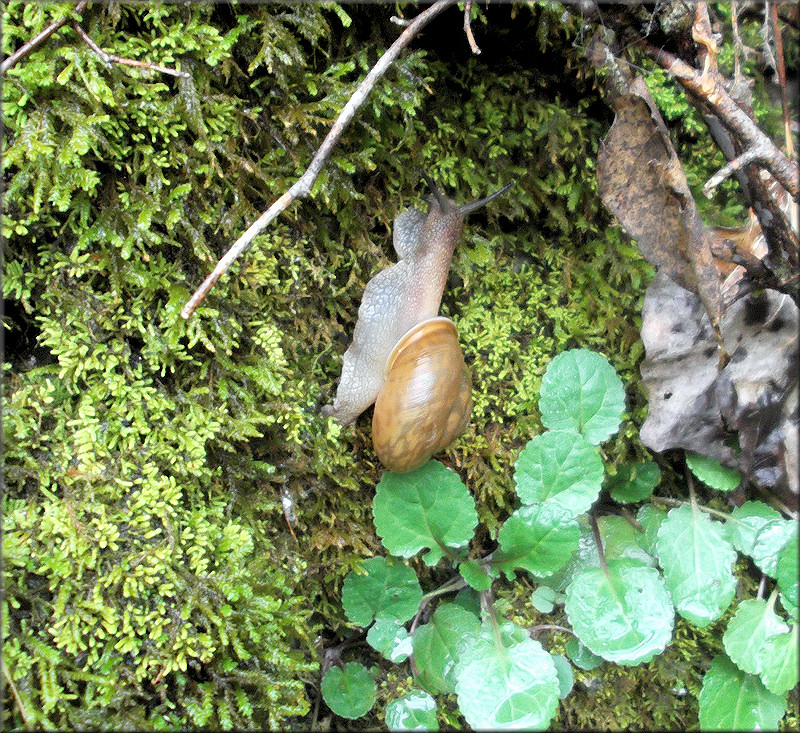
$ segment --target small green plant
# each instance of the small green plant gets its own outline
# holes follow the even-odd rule
[[[599,446],[619,430],[625,407],[623,384],[606,358],[583,348],[562,353],[549,364],[542,383],[539,406],[546,431],[530,440],[518,457],[513,477],[519,505],[498,531],[496,548],[486,555],[469,549],[479,520],[473,499],[457,474],[434,460],[408,474],[385,473],[377,488],[373,509],[376,532],[392,557],[367,559],[345,579],[341,598],[348,621],[368,629],[367,642],[386,659],[399,664],[411,658],[416,688],[388,704],[384,721],[392,729],[437,729],[437,695],[453,695],[466,724],[477,729],[546,729],[573,685],[573,665],[586,671],[607,662],[630,666],[646,663],[665,650],[672,639],[676,613],[701,629],[719,619],[733,603],[737,582],[733,569],[739,553],[747,556],[775,583],[768,600],[759,597],[740,600],[722,639],[725,651],[711,662],[698,697],[702,729],[775,727],[785,712],[787,692],[797,684],[798,527],[765,504],[751,500],[728,515],[698,504],[692,485],[688,502],[653,497],[662,473],[653,461],[620,466],[608,476]],[[503,580],[514,581],[523,570],[538,584],[530,599],[531,607],[546,615],[562,604],[573,635],[565,650],[570,659],[546,650],[527,629],[499,615],[493,592]],[[368,669],[358,661],[326,671],[321,692],[332,711],[353,719],[371,710],[377,691]],[[740,479],[711,459],[691,455],[687,464],[699,479],[715,490],[730,491]],[[459,572],[441,586],[425,593],[414,570],[403,562],[423,551],[427,566],[448,562]],[[634,522],[613,514],[595,517],[590,511],[604,490],[619,504],[642,502]],[[423,624],[424,611],[435,602],[437,607]],[[658,505],[677,504],[667,512]],[[784,615],[775,612],[778,599]]]

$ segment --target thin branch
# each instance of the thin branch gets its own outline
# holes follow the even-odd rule
[[[62,27],[71,19],[69,15],[61,19],[52,23],[33,38],[28,41],[16,51],[4,60],[0,65],[0,74],[3,74],[20,60]],[[80,0],[73,9],[71,13],[82,13],[88,4],[90,0]]]
[[[472,52],[476,55],[481,55],[481,50],[477,45],[474,38],[471,27],[471,20],[470,16],[472,4],[472,0],[468,0],[465,5],[464,18],[464,30]]]
[[[230,248],[219,261],[212,272],[198,288],[182,309],[181,315],[185,320],[191,316],[213,286],[239,256],[252,246],[253,240],[295,200],[306,196],[310,193],[314,183],[342,134],[366,99],[369,93],[401,52],[421,29],[457,0],[438,0],[434,4],[414,18],[361,82],[344,107],[304,173],[292,187],[278,198],[245,232]]]
[[[715,189],[725,180],[740,170],[745,166],[756,161],[766,164],[772,151],[764,147],[755,147],[747,150],[743,153],[729,162],[709,179],[703,186],[703,192],[707,198],[711,198]]]
[[[539,631],[546,630],[555,630],[573,634],[571,635],[576,636],[575,632],[571,629],[566,627],[554,624],[541,624],[528,629],[531,636],[537,635]]]
[[[789,192],[793,199],[800,200],[800,190],[798,165],[783,153],[729,95],[720,82],[717,74],[704,75],[674,55],[643,41],[641,46],[657,63],[676,79],[690,92],[708,103],[723,123],[740,138],[745,149],[758,148],[769,149],[770,153],[764,164],[782,186]]]
[[[77,22],[73,22],[73,27],[85,44],[97,54],[107,64],[114,62],[129,66],[151,69],[159,72],[178,77],[190,77],[189,73],[184,71],[180,71],[160,66],[147,62],[124,58],[105,52],[92,40],[81,26]]]
[[[2,666],[5,681],[11,691],[20,714],[20,715],[27,730],[33,730],[33,722],[30,717],[27,709],[19,694],[18,690],[4,662],[0,659],[0,666]]]
[[[771,8],[773,29],[776,52],[777,71],[781,93],[781,97],[785,137],[787,154],[792,157],[794,152],[790,124],[789,108],[787,99],[786,80],[785,63],[781,30],[779,24],[778,10],[777,5],[772,5]]]

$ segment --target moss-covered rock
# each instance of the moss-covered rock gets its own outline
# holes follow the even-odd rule
[[[379,551],[368,502],[380,475],[365,419],[344,431],[318,413],[332,395],[366,280],[389,263],[391,222],[399,211],[425,197],[419,167],[459,200],[478,199],[513,178],[514,189],[468,221],[464,244],[457,250],[442,310],[458,323],[467,360],[475,373],[475,411],[468,431],[445,455],[474,493],[489,538],[511,509],[510,469],[520,448],[540,427],[536,404],[543,369],[555,353],[579,345],[601,351],[628,385],[629,421],[608,456],[645,452],[634,439],[646,407],[638,383],[638,308],[651,271],[603,210],[596,193],[593,158],[611,117],[580,61],[581,20],[550,4],[490,5],[472,22],[483,55],[471,57],[455,7],[436,21],[440,29],[417,39],[370,95],[307,199],[289,209],[216,286],[189,322],[178,315],[184,302],[233,240],[298,177],[357,83],[399,32],[389,16],[416,9],[324,5],[90,4],[80,23],[102,50],[187,71],[187,79],[103,61],[68,24],[8,71],[4,78],[4,207],[6,326],[3,661],[9,725],[58,728],[307,727],[318,681],[315,636],[325,627],[328,638],[344,630],[338,594],[342,578],[359,558]],[[9,3],[3,9],[3,51],[9,53],[71,9],[69,5]],[[382,692],[405,678],[381,669]],[[683,720],[668,711],[653,721]],[[577,712],[564,721],[589,722]]]

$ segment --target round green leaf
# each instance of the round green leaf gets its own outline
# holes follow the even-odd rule
[[[552,654],[552,659],[555,665],[558,677],[559,687],[560,688],[559,695],[559,699],[566,699],[574,684],[574,674],[569,660],[564,655]]]
[[[670,594],[677,610],[683,617],[702,628],[721,616],[731,603],[735,594],[736,580],[732,570],[737,554],[724,535],[722,525],[718,522],[714,522],[704,513],[688,505],[671,510],[659,529],[656,545],[657,553]]]
[[[736,489],[741,482],[741,476],[737,471],[724,467],[715,459],[695,453],[686,453],[686,463],[697,478],[710,487],[714,489],[727,492]]]
[[[661,479],[661,472],[659,466],[653,460],[619,466],[615,475],[607,479],[606,486],[612,498],[619,503],[633,503],[642,501],[650,496]]]
[[[342,591],[342,605],[347,617],[352,623],[366,627],[376,618],[396,620],[401,623],[411,619],[417,611],[422,599],[422,591],[414,570],[400,563],[389,564],[384,557],[375,557],[362,562],[361,566],[366,572],[365,576],[352,571],[345,579]]]
[[[552,658],[537,641],[531,640],[525,631],[507,630],[505,624],[501,633],[495,633],[490,623],[486,622],[472,645],[464,651],[456,666],[456,691],[459,708],[467,722],[473,729],[501,730],[512,729],[542,730],[548,727],[557,710],[560,689],[556,668]]]
[[[602,665],[604,661],[602,658],[594,654],[578,639],[574,637],[567,642],[565,649],[568,656],[577,667],[586,671],[590,671]]]
[[[786,708],[786,700],[768,691],[757,677],[747,674],[738,668],[723,654],[716,656],[704,678],[698,699],[700,729],[705,730],[751,730],[758,728],[765,730],[776,730]]]
[[[567,589],[565,609],[574,631],[583,644],[596,655],[618,664],[633,665],[649,661],[664,649],[671,638],[674,621],[674,610],[662,578],[656,569],[628,560],[609,563],[607,575],[602,568],[587,569],[576,575]]]
[[[515,477],[519,499],[525,504],[553,502],[574,516],[581,514],[588,510],[597,498],[601,490],[604,472],[603,463],[597,448],[573,431],[559,430],[546,432],[531,439],[521,453],[515,465]]]
[[[539,611],[546,614],[552,612],[555,606],[556,593],[552,588],[545,586],[538,586],[533,592],[531,596],[531,604]]]
[[[784,695],[798,684],[798,624],[793,624],[790,632],[773,636],[766,640],[761,650],[760,662],[761,672],[760,676],[767,689],[777,695]]]
[[[384,545],[391,554],[409,558],[426,548],[430,550],[422,559],[431,566],[442,558],[445,547],[457,552],[468,545],[478,521],[474,500],[456,473],[437,461],[429,461],[417,470],[402,474],[385,472],[377,487],[373,508],[373,513],[376,530]]]
[[[798,537],[796,533],[782,549],[779,554],[777,573],[777,582],[784,599],[797,608],[798,602]]]
[[[404,661],[413,651],[411,636],[405,628],[394,620],[386,619],[378,619],[370,628],[367,634],[367,642],[377,651],[388,660],[396,663]]]
[[[419,673],[417,682],[431,693],[453,692],[455,688],[455,679],[454,675],[455,663],[464,649],[473,644],[480,630],[480,620],[473,614],[454,603],[445,603],[438,607],[430,622],[416,629],[413,636],[414,661]]]
[[[743,671],[752,674],[761,674],[761,653],[767,639],[776,635],[788,633],[789,629],[773,611],[775,595],[768,602],[762,599],[746,599],[740,603],[723,636],[723,645],[730,659]]]
[[[421,690],[413,690],[402,697],[390,703],[386,709],[385,719],[386,727],[390,730],[439,730],[436,709],[436,700],[429,694]]]
[[[600,354],[584,349],[575,349],[563,352],[554,358],[548,366],[542,381],[539,406],[543,425],[552,430],[568,429],[577,430],[591,445],[599,445],[618,430],[625,407],[625,396],[622,382],[611,364]]]
[[[483,591],[487,590],[491,587],[493,580],[492,576],[483,565],[474,560],[468,560],[459,564],[459,572],[467,584],[472,588],[479,591]],[[499,572],[494,574],[499,576]]]
[[[580,531],[578,525],[571,512],[552,502],[521,507],[508,518],[501,528],[498,536],[499,548],[494,557],[493,565],[503,570],[509,580],[515,577],[514,568],[522,568],[539,577],[548,577],[566,564],[578,546]]]
[[[350,662],[343,667],[333,666],[328,670],[322,680],[321,689],[323,698],[328,706],[335,714],[345,718],[354,719],[365,715],[373,706],[377,690],[375,682],[364,665],[354,662]]]

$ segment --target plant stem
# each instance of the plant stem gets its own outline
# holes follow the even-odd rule
[[[590,513],[589,517],[593,533],[598,551],[600,563],[606,577],[609,577],[609,572],[603,546],[602,539],[596,517]]]
[[[65,17],[52,23],[33,38],[28,41],[16,51],[4,60],[0,65],[0,74],[3,74],[20,60],[62,27],[70,20],[70,16]],[[85,9],[90,0],[80,0],[74,7],[72,12],[80,14]]]

